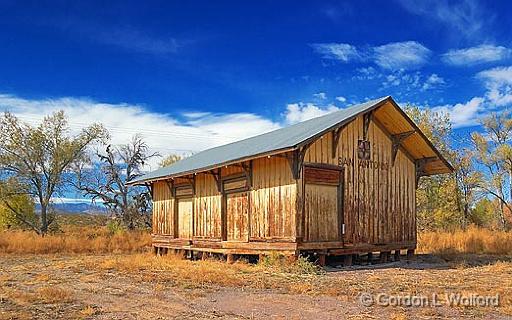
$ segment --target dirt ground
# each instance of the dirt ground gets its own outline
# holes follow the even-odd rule
[[[129,273],[107,268],[92,267],[111,257],[74,255],[66,256],[38,255],[0,255],[0,319],[430,319],[473,318],[496,319],[512,319],[510,296],[512,292],[512,265],[508,262],[477,262],[473,265],[461,264],[455,266],[439,258],[430,256],[419,257],[413,262],[403,261],[371,266],[358,266],[342,269],[328,266],[326,274],[317,275],[322,278],[320,283],[345,284],[353,289],[350,295],[325,294],[313,293],[293,293],[278,289],[260,289],[241,286],[225,287],[213,285],[202,288],[179,285],[172,281],[161,281],[158,276],[152,276],[159,271]],[[403,292],[430,296],[433,287],[438,292],[444,291],[470,293],[475,290],[480,293],[500,293],[500,307],[430,306],[426,307],[365,305],[360,301],[361,294],[367,293],[375,297],[386,283]],[[372,282],[378,282],[380,286],[368,285]]]

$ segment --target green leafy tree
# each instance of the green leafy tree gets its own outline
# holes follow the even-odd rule
[[[63,111],[59,111],[45,117],[39,125],[35,126],[20,121],[17,117],[10,113],[5,113],[0,119],[0,176],[4,182],[7,178],[13,178],[26,188],[18,190],[29,196],[35,198],[40,206],[40,220],[36,225],[22,220],[26,225],[39,234],[43,235],[48,232],[49,225],[54,221],[49,213],[52,197],[60,191],[67,183],[64,175],[74,163],[84,162],[87,148],[94,142],[105,139],[108,135],[103,126],[95,124],[85,128],[75,135],[71,135],[66,116]],[[8,199],[6,203],[13,209],[16,208]],[[17,212],[15,217],[20,217],[22,212]]]
[[[505,218],[505,211],[512,212],[512,147],[511,143],[512,135],[512,120],[510,112],[504,112],[500,113],[494,113],[482,120],[482,125],[485,133],[475,132],[471,135],[475,150],[475,156],[481,167],[485,170],[485,174],[481,176],[478,186],[482,191],[498,200],[500,208],[498,212],[498,219],[502,228],[506,229],[510,227]]]
[[[454,177],[456,184],[457,195],[456,199],[459,212],[462,214],[461,219],[462,227],[466,228],[471,221],[472,212],[471,210],[477,201],[479,197],[478,187],[480,182],[482,179],[482,175],[479,171],[475,170],[474,161],[474,152],[466,148],[459,150],[454,150],[451,154],[452,163],[454,167]]]
[[[37,221],[37,218],[35,213],[34,202],[25,191],[27,189],[12,178],[4,181],[0,181],[0,230],[4,229],[19,228],[25,228],[31,225],[36,225]]]
[[[496,201],[492,201],[485,197],[476,202],[474,206],[471,210],[470,219],[470,223],[482,227],[492,227],[494,222],[496,221],[495,217],[496,213],[499,209],[499,204],[497,205]]]
[[[449,229],[465,225],[464,208],[471,206],[472,197],[472,191],[471,186],[465,184],[468,180],[467,176],[472,174],[472,166],[471,161],[467,162],[463,154],[459,154],[452,149],[448,142],[447,138],[452,135],[452,128],[449,116],[445,113],[435,112],[430,109],[420,109],[419,107],[410,105],[405,108],[406,112],[428,138],[438,149],[454,166],[457,171],[453,174],[447,174],[421,178],[417,192],[417,207],[418,227],[421,229]],[[465,192],[461,192],[461,187],[467,187]]]

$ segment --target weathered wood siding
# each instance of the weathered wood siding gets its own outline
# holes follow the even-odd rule
[[[166,182],[161,181],[153,183],[153,205],[152,226],[152,230],[154,234],[173,235],[174,226],[173,219],[174,204],[174,200],[171,196],[170,189],[166,183]]]
[[[226,233],[228,240],[237,241],[251,239],[257,241],[268,239],[285,239],[290,240],[295,237],[297,181],[293,179],[288,162],[285,158],[279,157],[253,159],[252,166],[252,187],[246,192],[247,196],[243,199],[229,194],[224,195],[226,201],[223,201],[223,196],[218,190],[214,177],[210,174],[200,173],[195,176],[195,194],[192,199],[192,215],[193,219],[189,226],[185,223],[183,215],[178,214],[178,232],[177,237],[184,238],[188,234],[190,238],[199,238],[207,240],[220,240],[222,236],[222,203],[225,203],[227,216]],[[153,210],[153,233],[174,236],[173,231],[174,211],[176,207],[169,188],[165,182],[155,182],[153,186],[154,205]],[[238,166],[228,166],[221,169],[221,178],[238,177],[243,173],[243,169]],[[225,188],[236,188],[246,185],[238,180],[232,182],[226,180]],[[186,183],[186,179],[175,179],[178,184]],[[179,204],[184,199],[178,199]],[[192,227],[191,232],[186,231]],[[245,209],[248,213],[244,214]]]
[[[191,239],[193,232],[192,233],[193,226],[192,216],[193,210],[193,198],[187,199],[178,199],[178,238],[183,239]]]
[[[222,198],[221,194],[218,190],[213,176],[209,174],[200,174],[196,176],[195,181],[194,214],[194,237],[221,239],[221,204]]]
[[[345,232],[344,237],[345,243],[357,244],[361,243],[384,244],[416,240],[415,209],[415,164],[402,150],[398,151],[394,166],[391,163],[392,141],[383,130],[373,121],[369,124],[367,140],[371,142],[371,156],[369,161],[361,162],[358,158],[357,148],[358,140],[363,139],[363,117],[361,116],[342,129],[335,156],[333,157],[332,150],[333,138],[331,132],[325,135],[310,146],[306,153],[304,161],[308,163],[319,163],[335,165],[341,165],[345,168],[344,187],[344,212]],[[327,226],[314,227],[315,223],[321,224],[329,224],[336,222],[329,219],[322,218],[301,217],[304,221],[304,226],[298,225],[299,230],[309,242],[333,238],[333,231]],[[300,189],[299,194],[303,200],[298,200],[299,211],[303,205],[307,208],[315,204],[310,201],[318,201],[318,198],[309,197]],[[317,228],[321,234],[317,234],[315,239],[310,238],[315,234],[310,232],[311,228]],[[302,178],[301,189],[307,188]],[[332,201],[328,200],[325,205],[330,207]]]
[[[313,241],[334,241],[339,240],[339,234],[338,225],[341,223],[338,220],[338,190],[337,186],[315,184],[309,183],[305,185],[305,220],[306,218],[304,239],[306,242]]]
[[[272,157],[270,158],[261,158],[253,161],[253,185],[250,197],[250,235],[252,239],[289,239],[295,237],[295,228],[296,208],[295,204],[297,195],[296,180],[294,180],[287,159],[280,157]]]
[[[241,192],[226,195],[227,212],[227,241],[248,241],[249,234],[249,230],[248,217],[249,209],[248,192]]]

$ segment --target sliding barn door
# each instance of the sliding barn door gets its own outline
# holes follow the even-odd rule
[[[305,241],[313,242],[320,241],[341,241],[343,230],[343,203],[342,199],[343,191],[341,180],[342,172],[340,169],[328,169],[312,167],[304,167],[305,189]]]
[[[178,238],[188,239],[192,238],[192,223],[193,203],[192,198],[186,199],[178,199]]]
[[[242,241],[247,242],[249,239],[249,234],[248,217],[249,207],[248,192],[238,192],[236,193],[231,193],[226,195],[226,215],[227,221],[226,225],[227,233],[227,241]]]

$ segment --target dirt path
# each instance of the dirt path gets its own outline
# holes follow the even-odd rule
[[[278,290],[262,290],[246,288],[232,288],[212,287],[204,289],[178,287],[170,281],[158,281],[149,274],[130,274],[90,267],[91,263],[103,260],[106,256],[0,256],[0,319],[175,319],[366,319],[451,318],[455,317],[470,318],[509,319],[503,310],[442,307],[432,308],[365,306],[353,295],[335,296],[282,293]],[[379,288],[370,286],[370,282],[381,283],[387,279],[397,286],[436,287],[443,278],[448,288],[468,289],[471,284],[471,277],[485,276],[477,269],[464,272],[450,269],[440,261],[421,261],[413,265],[399,264],[368,268],[363,267],[342,271],[332,269],[324,276],[339,282],[340,278],[352,287],[360,285],[360,292],[373,292]],[[507,267],[487,284],[491,289],[497,279],[510,280],[512,275],[512,270]],[[501,286],[510,289],[511,283],[501,282]],[[460,278],[457,282],[453,279],[454,275]]]

